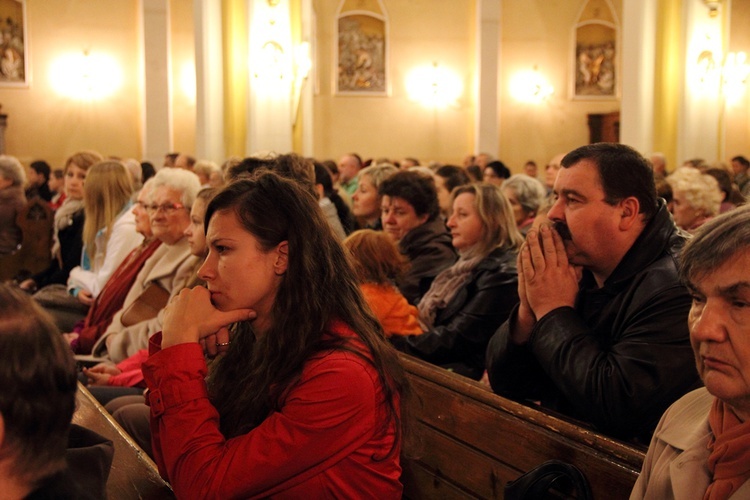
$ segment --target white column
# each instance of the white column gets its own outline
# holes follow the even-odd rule
[[[157,168],[161,166],[165,154],[171,151],[173,145],[171,95],[171,78],[169,0],[141,0],[142,27],[143,95],[143,145],[142,158],[153,162]]]
[[[477,84],[475,153],[485,152],[495,155],[500,154],[500,62],[501,30],[500,26],[501,10],[501,0],[477,0]]]
[[[715,17],[710,17],[708,8],[702,0],[688,0],[683,3],[685,71],[685,81],[683,98],[680,107],[677,153],[677,161],[681,163],[689,159],[699,157],[711,162],[721,157],[719,142],[723,117],[723,103],[720,97],[720,71],[723,60],[723,46],[722,11]]]
[[[621,108],[620,141],[633,147],[648,157],[653,150],[654,116],[654,78],[657,4],[652,0],[628,0],[623,3],[621,75]]]
[[[292,149],[292,86],[293,82],[292,47],[289,0],[280,0],[273,7],[265,0],[249,0],[248,6],[249,22],[249,70],[248,127],[246,149],[248,154],[266,151],[274,151],[278,153],[289,153]]]
[[[314,91],[313,76],[317,68],[311,68],[310,73],[302,88],[300,105],[301,111],[302,143],[302,155],[310,157],[314,156],[314,120],[313,103]],[[308,42],[310,45],[310,55],[311,59],[315,53],[314,46],[315,36],[314,29],[315,23],[314,12],[312,6],[312,0],[302,0],[301,13],[302,27],[302,42]],[[317,62],[313,60],[313,65]]]
[[[194,0],[195,52],[196,70],[196,156],[200,159],[210,159],[220,164],[225,158],[223,92],[223,71],[222,22],[221,3],[214,0]]]

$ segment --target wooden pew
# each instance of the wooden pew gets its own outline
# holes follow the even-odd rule
[[[547,460],[556,459],[576,465],[589,481],[595,499],[627,499],[640,470],[646,450],[607,437],[535,409],[494,394],[482,384],[402,354],[401,358],[418,399],[414,431],[421,440],[420,450],[415,458],[403,460],[404,498],[423,499],[502,498],[505,484]]]
[[[175,498],[170,486],[161,478],[155,464],[148,456],[130,437],[98,402],[84,386],[79,383],[77,401],[77,408],[73,418],[73,423],[87,428],[113,441],[115,450],[107,486],[107,497],[113,499],[136,499],[153,500]]]
[[[11,255],[0,256],[0,281],[13,279],[19,272],[23,271],[33,274],[41,272],[49,266],[52,241],[54,217],[53,211],[45,201],[36,196],[28,201],[27,205],[16,215],[16,223],[21,230],[22,238],[20,249]]]
[[[22,232],[22,240],[20,252],[21,258],[21,269],[27,270],[33,274],[39,273],[48,267],[50,262],[50,253],[52,245],[54,217],[54,213],[47,202],[38,197],[29,200],[26,207],[18,213],[16,221]]]

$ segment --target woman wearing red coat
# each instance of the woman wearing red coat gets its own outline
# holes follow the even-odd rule
[[[143,367],[151,409],[154,455],[163,475],[170,481],[178,498],[400,498],[401,403],[406,389],[405,376],[376,319],[370,313],[358,289],[354,271],[311,195],[297,184],[266,171],[254,178],[236,181],[218,194],[210,204],[205,217],[209,254],[198,274],[208,286],[184,291],[166,308],[162,336],[152,338],[152,354]],[[203,353],[219,356],[208,371]]]

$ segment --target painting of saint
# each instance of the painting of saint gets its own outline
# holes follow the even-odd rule
[[[613,41],[598,45],[588,44],[578,44],[576,48],[576,74],[575,91],[577,96],[614,96],[616,76],[615,71],[615,46]]]
[[[338,64],[337,89],[339,93],[355,93],[384,94],[386,90],[386,47],[385,22],[375,17],[360,14],[341,16],[338,21]]]
[[[25,84],[27,79],[26,68],[26,58],[24,20],[24,2],[17,0],[0,0],[0,85],[16,86]]]

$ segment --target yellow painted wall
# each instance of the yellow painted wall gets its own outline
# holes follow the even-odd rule
[[[173,91],[172,105],[173,137],[174,151],[195,155],[196,103],[194,91],[195,56],[193,8],[193,2],[189,0],[170,0],[170,8],[172,71],[172,85]],[[189,83],[193,85],[192,90]]]
[[[0,88],[0,101],[2,112],[8,114],[8,127],[6,131],[6,153],[16,156],[26,164],[35,159],[45,159],[55,167],[61,166],[68,155],[80,149],[95,149],[106,155],[137,156],[141,150],[140,127],[140,105],[138,81],[138,55],[137,10],[136,1],[108,0],[87,1],[83,0],[27,0],[27,27],[28,48],[31,65],[31,81],[28,88]],[[122,85],[118,92],[105,101],[79,101],[55,93],[52,86],[50,68],[55,59],[69,53],[82,54],[87,48],[92,55],[98,52],[105,53],[115,58],[121,66],[124,77]]]
[[[334,22],[338,0],[314,0],[317,36],[315,60],[318,66],[310,78],[316,89],[314,100],[314,155],[320,159],[335,158],[354,150],[366,157],[385,156],[398,159],[409,156],[458,164],[474,145],[475,0],[382,0],[389,18],[390,96],[386,97],[335,96],[333,92]],[[6,151],[27,163],[41,157],[58,167],[71,152],[86,148],[97,149],[106,155],[139,156],[141,149],[141,111],[139,17],[137,0],[27,0],[31,85],[23,89],[0,87],[1,112],[9,114]],[[570,98],[572,28],[582,1],[502,0],[501,132],[499,157],[516,172],[528,158],[543,164],[554,154],[588,142],[587,114],[619,110],[619,101],[577,101]],[[71,51],[81,53],[85,50],[107,52],[120,63],[125,78],[119,91],[105,102],[78,101],[55,94],[50,83],[49,68],[56,57]],[[192,1],[171,0],[174,150],[195,152],[195,102],[181,91],[181,76],[184,65],[194,63]],[[442,110],[428,109],[406,97],[405,76],[414,67],[435,62],[456,72],[464,83],[464,93],[455,106]],[[551,99],[540,105],[520,104],[509,97],[509,80],[515,71],[537,67],[556,89]],[[726,111],[726,155],[750,154],[750,92],[746,91],[744,103]],[[750,23],[750,2],[735,0],[732,5],[730,49],[750,51],[750,38],[744,27]],[[243,142],[228,143],[228,152],[237,154]],[[619,17],[623,0],[612,0]]]
[[[739,101],[727,107],[726,114],[725,143],[725,160],[728,164],[730,158],[739,155],[750,157],[750,82],[747,83],[743,97]],[[750,23],[750,0],[733,0],[730,27],[729,51],[744,51],[750,59],[750,31],[748,27]]]
[[[573,77],[573,29],[583,2],[574,1],[552,2],[545,0],[527,0],[523,1],[505,0],[502,4],[502,55],[501,148],[499,156],[513,172],[520,172],[525,162],[531,159],[541,166],[557,153],[566,152],[586,143],[590,140],[586,116],[590,113],[607,113],[621,109],[619,99],[603,100],[575,100],[571,98],[570,82]],[[509,88],[510,82],[515,73],[522,70],[533,70],[535,65],[541,75],[545,76],[554,88],[554,93],[547,101],[537,104],[523,103],[511,98]],[[612,4],[621,23],[622,15],[622,0],[613,0]]]
[[[334,25],[338,0],[319,0],[314,2],[317,19],[318,42],[316,55],[318,92],[314,99],[314,152],[316,157],[336,159],[347,152],[357,152],[364,157],[387,157],[397,159],[412,155],[424,161],[435,160],[457,163],[471,150],[473,138],[473,105],[471,93],[474,61],[474,31],[475,13],[473,0],[383,0],[389,18],[390,68],[390,97],[366,96],[337,96],[333,94],[334,76]],[[456,72],[464,83],[464,94],[455,107],[442,110],[429,109],[408,99],[404,83],[407,72],[416,66],[431,65],[434,61]]]
[[[398,159],[408,156],[459,164],[466,154],[472,152],[475,138],[474,117],[475,12],[475,2],[470,0],[383,0],[390,20],[391,94],[389,98],[337,96],[332,93],[334,24],[338,1],[320,0],[315,2],[318,36],[317,61],[318,92],[315,97],[315,155],[322,158],[336,158],[349,151],[356,151],[364,157],[387,157]],[[572,28],[576,22],[581,2],[550,2],[546,0],[504,0],[501,11],[501,54],[500,151],[488,151],[500,157],[513,171],[519,171],[526,160],[533,159],[542,165],[556,153],[569,150],[588,142],[587,114],[619,111],[619,100],[597,101],[573,101],[568,93],[571,74]],[[428,109],[408,99],[404,85],[405,76],[411,68],[434,61],[456,71],[464,81],[464,93],[456,106],[443,110]],[[556,91],[547,102],[536,104],[519,103],[509,96],[509,82],[514,72],[535,67],[547,77]],[[622,14],[621,0],[613,0],[613,6],[618,17]]]

